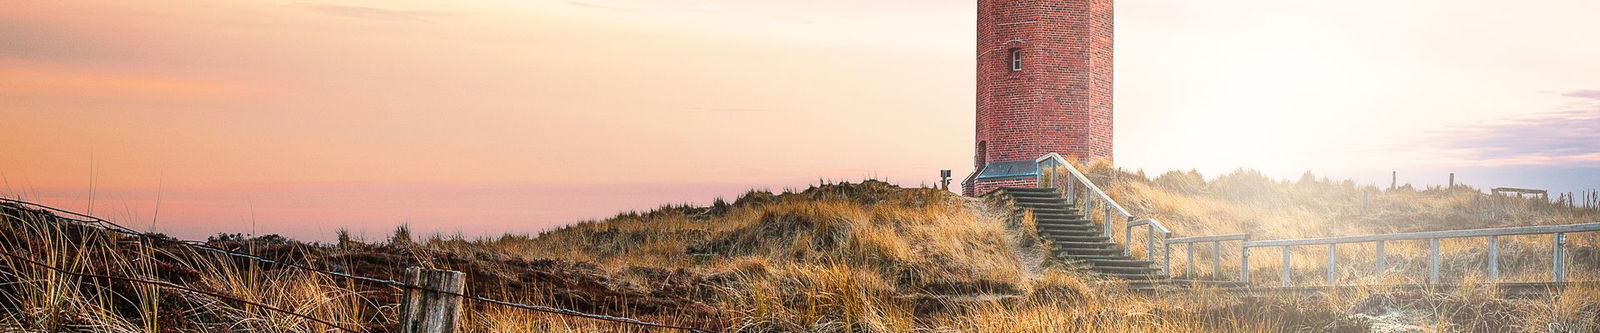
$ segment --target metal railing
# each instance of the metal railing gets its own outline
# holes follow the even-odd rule
[[[1387,234],[1339,237],[1251,241],[1249,233],[1241,234],[1172,238],[1172,232],[1157,220],[1148,218],[1135,220],[1133,215],[1115,201],[1061,155],[1050,153],[1035,160],[1039,168],[1038,187],[1058,189],[1069,204],[1080,209],[1086,219],[1092,222],[1099,216],[1105,238],[1113,239],[1113,230],[1120,219],[1124,230],[1123,255],[1131,255],[1135,227],[1147,227],[1145,238],[1146,260],[1155,260],[1156,239],[1162,239],[1162,275],[1172,279],[1172,247],[1184,244],[1187,251],[1186,276],[1192,279],[1195,275],[1194,255],[1197,244],[1210,243],[1213,257],[1211,277],[1215,280],[1222,279],[1222,242],[1240,241],[1238,281],[1247,284],[1251,282],[1249,255],[1251,248],[1282,247],[1281,286],[1288,287],[1291,283],[1291,249],[1295,246],[1328,245],[1328,252],[1326,269],[1328,286],[1337,283],[1337,245],[1370,242],[1376,244],[1376,266],[1379,273],[1386,271],[1385,241],[1429,241],[1429,269],[1428,284],[1439,284],[1439,239],[1487,237],[1488,257],[1487,271],[1490,282],[1499,280],[1499,237],[1505,236],[1552,234],[1552,281],[1558,283],[1565,282],[1567,274],[1565,246],[1567,233],[1600,231],[1600,223],[1547,226],[1535,226]]]
[[[1130,255],[1133,243],[1132,234],[1135,227],[1143,226],[1147,227],[1147,258],[1154,260],[1155,237],[1159,234],[1163,239],[1171,236],[1171,231],[1155,219],[1145,219],[1134,221],[1134,216],[1126,210],[1063,157],[1056,153],[1050,153],[1036,159],[1039,170],[1038,186],[1042,188],[1054,188],[1061,192],[1070,205],[1081,206],[1080,210],[1086,219],[1093,222],[1095,217],[1102,216],[1101,222],[1104,236],[1108,240],[1113,239],[1113,232],[1119,219],[1126,229],[1123,255]]]
[[[1124,255],[1130,255],[1131,247],[1133,243],[1133,234],[1136,227],[1143,226],[1147,226],[1146,241],[1146,258],[1153,261],[1155,257],[1156,239],[1158,234],[1162,240],[1168,240],[1173,233],[1157,220],[1151,218],[1147,218],[1129,222],[1125,229],[1125,242]]]
[[[1222,254],[1221,244],[1226,241],[1248,241],[1250,234],[1235,234],[1231,235],[1205,236],[1167,239],[1164,246],[1163,267],[1162,272],[1171,279],[1171,248],[1178,243],[1186,245],[1187,255],[1185,263],[1186,272],[1185,276],[1191,279],[1194,277],[1195,248],[1196,244],[1211,243],[1213,256],[1212,269],[1212,280],[1220,279],[1222,274],[1221,262]],[[1248,277],[1248,272],[1241,268],[1241,276]]]
[[[1241,249],[1241,281],[1249,282],[1248,265],[1249,249],[1254,248],[1281,247],[1283,252],[1281,286],[1289,287],[1292,280],[1290,269],[1291,248],[1295,246],[1327,245],[1327,285],[1336,285],[1337,249],[1338,244],[1375,243],[1376,248],[1375,265],[1378,272],[1384,272],[1387,268],[1384,244],[1390,241],[1415,241],[1426,240],[1429,244],[1428,284],[1438,284],[1440,263],[1439,239],[1487,237],[1488,256],[1486,268],[1490,282],[1497,282],[1499,278],[1499,237],[1525,235],[1552,235],[1552,282],[1566,282],[1566,255],[1564,247],[1567,233],[1600,231],[1600,223],[1515,227],[1387,234],[1359,236],[1255,241],[1243,241]]]

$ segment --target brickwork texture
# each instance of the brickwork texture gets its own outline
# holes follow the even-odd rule
[[[978,0],[977,39],[977,73],[975,167],[981,170],[988,162],[1030,160],[1051,152],[1079,160],[1110,159],[1112,155],[1113,7],[1113,0]],[[996,186],[971,183],[969,195],[983,193],[980,189]],[[1012,70],[1012,50],[1020,54],[1021,70]]]

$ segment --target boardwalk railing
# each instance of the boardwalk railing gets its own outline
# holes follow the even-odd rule
[[[1154,259],[1155,239],[1158,235],[1164,239],[1171,236],[1171,232],[1157,220],[1151,219],[1134,220],[1134,216],[1117,203],[1067,160],[1057,153],[1050,153],[1036,159],[1039,170],[1037,182],[1039,187],[1057,189],[1071,205],[1078,207],[1087,220],[1101,222],[1105,238],[1113,239],[1113,231],[1119,222],[1127,229],[1123,250],[1125,255],[1130,255],[1133,242],[1132,235],[1135,227],[1143,226],[1147,227],[1147,258]]]
[[[1260,248],[1281,247],[1283,252],[1281,285],[1287,287],[1291,285],[1290,260],[1290,249],[1295,246],[1305,246],[1326,245],[1328,253],[1326,266],[1328,286],[1336,284],[1337,246],[1341,244],[1374,243],[1376,247],[1376,267],[1379,272],[1386,271],[1385,242],[1394,241],[1415,241],[1426,240],[1429,244],[1429,284],[1439,284],[1440,251],[1439,240],[1444,239],[1469,238],[1486,238],[1488,258],[1486,270],[1491,282],[1499,282],[1499,237],[1525,235],[1551,235],[1552,243],[1552,282],[1566,282],[1566,255],[1564,247],[1567,233],[1600,231],[1600,223],[1497,228],[1385,234],[1360,236],[1254,241],[1243,242],[1241,253],[1241,281],[1248,282],[1248,259],[1250,248]]]
[[[1213,257],[1211,276],[1213,280],[1220,280],[1222,275],[1221,259],[1223,255],[1221,246],[1223,242],[1234,241],[1246,241],[1250,238],[1250,234],[1236,234],[1232,235],[1204,236],[1197,237],[1171,238],[1166,240],[1164,248],[1163,265],[1162,272],[1170,278],[1172,274],[1171,269],[1171,252],[1174,245],[1184,244],[1187,249],[1185,278],[1193,279],[1195,275],[1194,268],[1196,244],[1210,243]],[[1241,267],[1241,277],[1248,278],[1247,267]]]
[[[1385,246],[1387,242],[1408,241],[1427,241],[1429,245],[1427,285],[1440,284],[1440,239],[1484,238],[1485,244],[1487,255],[1486,271],[1489,282],[1494,283],[1500,282],[1500,239],[1505,236],[1551,235],[1551,283],[1567,283],[1567,256],[1565,248],[1567,235],[1572,233],[1600,231],[1600,223],[1580,224],[1514,227],[1403,233],[1318,238],[1263,240],[1251,241],[1249,234],[1172,238],[1166,240],[1163,272],[1171,276],[1171,251],[1174,246],[1185,245],[1187,249],[1186,273],[1191,279],[1194,275],[1195,263],[1194,254],[1196,244],[1210,243],[1213,257],[1211,278],[1215,280],[1221,280],[1222,241],[1240,241],[1238,282],[1251,283],[1250,260],[1251,250],[1259,248],[1281,248],[1280,286],[1292,287],[1291,259],[1293,246],[1326,246],[1326,285],[1337,285],[1338,245],[1373,243],[1375,247],[1375,271],[1384,272],[1388,268]]]

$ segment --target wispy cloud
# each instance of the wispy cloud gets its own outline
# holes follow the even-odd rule
[[[135,100],[178,100],[225,99],[243,96],[248,92],[244,87],[232,83],[188,77],[179,77],[154,73],[112,70],[94,67],[78,67],[53,63],[0,57],[0,77],[11,82],[0,84],[0,96],[41,96]]]
[[[1487,123],[1447,133],[1439,142],[1440,147],[1456,153],[1465,160],[1494,165],[1600,165],[1600,90],[1578,90],[1562,94],[1567,97],[1586,99],[1565,110]]]
[[[308,3],[297,3],[296,5],[319,13],[338,16],[357,18],[424,22],[439,18],[450,16],[451,13],[434,11],[402,10],[373,7]]]
[[[1600,90],[1577,90],[1563,94],[1563,96],[1569,97],[1589,99],[1600,100]]]
[[[688,107],[689,110],[705,112],[739,114],[760,113],[769,113],[775,111],[771,109],[761,108],[726,107],[706,107],[697,106],[693,107]]]
[[[635,6],[598,3],[590,1],[567,1],[566,4],[579,7],[608,10],[634,12],[679,12],[702,13],[716,13],[717,11],[694,7],[682,4],[672,4],[670,3],[666,6]]]

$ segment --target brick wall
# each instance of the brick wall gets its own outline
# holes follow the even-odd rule
[[[1112,158],[1112,148],[1112,27],[1113,19],[1112,0],[978,0],[977,121],[975,148],[982,144],[986,154],[975,154],[974,163],[979,169],[987,162],[1033,159],[1050,152],[1081,159]],[[1008,49],[1020,49],[1023,55],[1023,70],[1010,70]]]

